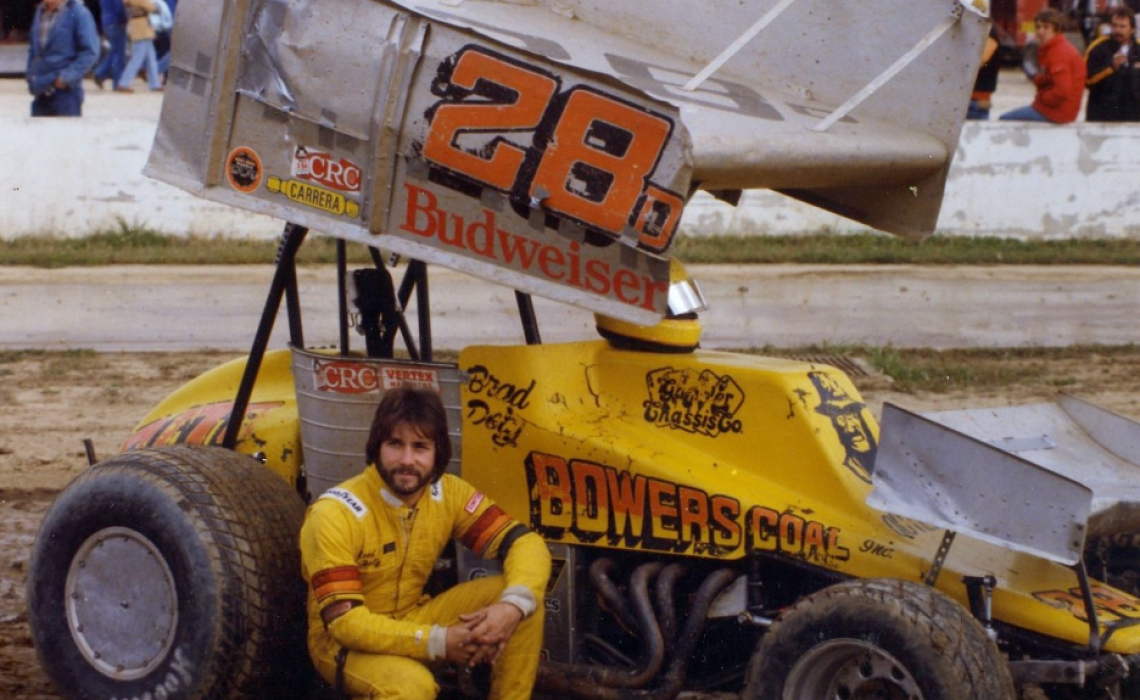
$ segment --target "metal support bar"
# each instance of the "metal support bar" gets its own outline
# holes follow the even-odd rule
[[[285,298],[290,337],[290,343],[296,347],[304,348],[304,340],[302,318],[296,271],[296,267],[291,265],[285,291]]]
[[[1084,563],[1082,559],[1072,567],[1077,575],[1078,581],[1087,615],[1090,632],[1089,637],[1089,647],[1095,653],[1099,653],[1103,643],[1100,632],[1100,628],[1090,583]]]
[[[428,275],[426,263],[415,259],[409,265],[409,275],[415,268],[416,276],[416,292],[420,348],[423,361],[432,362],[433,351],[431,335],[430,316],[430,303],[428,285]]]
[[[399,318],[399,330],[410,357],[414,361],[419,361],[420,355],[415,341],[412,336],[404,311],[406,307],[407,294],[401,297],[403,293],[403,284],[401,284],[401,292],[397,293],[397,303],[400,309]],[[383,260],[379,250],[374,247],[369,247],[369,252],[375,267],[384,270],[388,269]],[[400,257],[394,254],[391,258],[391,266],[395,267]],[[399,301],[402,297],[405,301]],[[389,341],[390,347],[393,341]]]
[[[267,348],[277,314],[290,279],[295,280],[295,264],[296,254],[309,229],[287,222],[277,256],[276,270],[246,365],[227,423],[222,446],[231,450],[235,448],[240,429],[246,413],[260,367]]]
[[[542,343],[537,320],[531,295],[516,290],[515,294],[525,337],[527,345],[538,345]]]
[[[876,92],[880,88],[892,79],[908,65],[915,60],[932,45],[962,17],[963,7],[957,3],[952,13],[926,35],[909,51],[901,57],[885,71],[852,96],[838,108],[810,129],[816,132],[824,132]]]
[[[711,62],[684,85],[682,89],[686,91],[694,91],[717,70],[789,7],[796,0],[782,0],[770,10]]]
[[[956,535],[955,531],[946,530],[932,563],[931,568],[924,579],[925,585],[933,587],[943,567]]]
[[[997,634],[992,622],[992,596],[996,583],[996,578],[990,574],[983,576],[971,576],[963,577],[962,581],[966,586],[971,613],[981,622],[988,636],[996,641]]]
[[[341,356],[348,356],[350,349],[347,291],[347,257],[345,240],[337,238],[336,245],[337,283],[338,305],[338,319],[340,352]]]

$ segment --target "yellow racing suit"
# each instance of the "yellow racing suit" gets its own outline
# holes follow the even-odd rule
[[[429,700],[438,694],[438,686],[424,662],[445,658],[447,628],[462,615],[498,601],[511,603],[523,611],[523,618],[492,669],[492,699],[523,700],[531,696],[542,642],[543,596],[552,561],[544,540],[508,515],[467,482],[448,473],[430,487],[411,509],[387,489],[372,465],[361,474],[324,493],[309,508],[300,536],[303,575],[308,583],[309,652],[321,676],[353,697]],[[431,600],[423,590],[444,547],[453,538],[481,557],[503,559],[503,574],[464,582]],[[326,625],[321,612],[331,607],[345,609],[352,607]]]

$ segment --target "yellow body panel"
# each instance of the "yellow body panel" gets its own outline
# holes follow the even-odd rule
[[[137,448],[177,444],[221,445],[238,387],[246,365],[246,358],[240,358],[220,366],[190,381],[164,399],[138,424],[123,446],[123,451]],[[289,350],[276,350],[265,353],[235,449],[246,454],[265,453],[267,467],[295,486],[300,472],[300,435]]]
[[[770,552],[853,576],[923,580],[942,539],[943,531],[867,507],[870,472],[878,442],[878,426],[850,380],[834,367],[710,351],[676,354],[623,351],[601,341],[558,345],[468,348],[460,356],[460,367],[469,377],[463,392],[463,476],[552,542],[710,558],[738,559],[752,552]],[[1089,640],[1075,573],[1067,567],[958,535],[936,586],[966,604],[962,577],[992,574],[999,580],[993,607],[996,619],[1082,645]],[[1140,600],[1098,584],[1098,615],[1101,621],[1140,616]],[[1106,649],[1126,653],[1140,652],[1140,627],[1116,632]]]

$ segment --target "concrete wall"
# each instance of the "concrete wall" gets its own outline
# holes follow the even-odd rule
[[[1140,225],[1140,125],[1101,125],[1081,123],[1065,126],[971,122],[964,129],[949,180],[938,232],[948,235],[992,235],[1044,239],[1079,237],[1139,237]],[[153,118],[90,118],[63,120],[0,117],[0,159],[4,174],[0,179],[0,239],[43,233],[78,236],[140,223],[171,234],[258,236],[279,234],[284,222],[201,200],[141,175],[155,130]],[[736,209],[700,194],[688,207],[681,226],[688,235],[714,235],[719,233],[788,234],[826,229],[843,232],[866,230],[862,226],[769,191],[749,191]]]

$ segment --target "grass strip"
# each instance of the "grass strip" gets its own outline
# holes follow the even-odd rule
[[[892,380],[892,389],[904,393],[944,393],[980,387],[995,391],[1014,386],[1035,386],[1045,389],[1064,390],[1078,381],[1064,371],[1065,364],[1078,363],[1088,365],[1095,360],[1111,360],[1122,372],[1140,365],[1140,344],[1120,345],[1078,345],[1062,347],[935,349],[918,348],[906,349],[889,346],[847,345],[826,345],[795,348],[760,347],[740,350],[745,353],[778,357],[791,357],[815,355],[834,355],[861,359]]]
[[[785,236],[734,236],[680,237],[672,252],[689,264],[918,264],[922,265],[985,264],[1048,265],[1061,264],[1108,265],[1140,265],[1140,239],[1076,239],[1037,241],[990,237],[933,236],[919,243],[879,233],[837,234],[827,232]],[[167,235],[150,228],[120,221],[118,228],[83,237],[30,236],[0,241],[0,264],[52,268],[72,266],[156,264],[268,264],[274,260],[278,240]],[[324,236],[312,236],[299,253],[300,264],[329,264],[335,261],[335,240]],[[369,264],[369,256],[364,245],[350,245],[346,247],[352,264]]]

